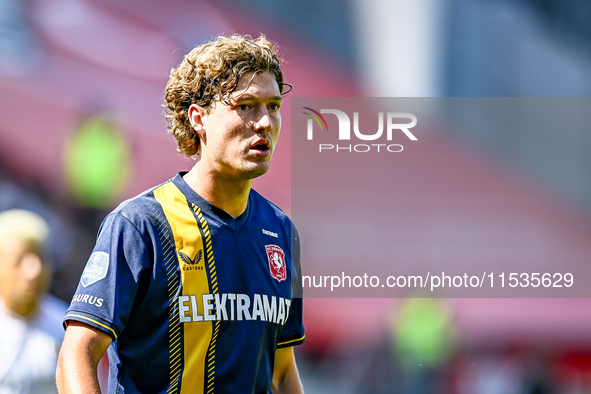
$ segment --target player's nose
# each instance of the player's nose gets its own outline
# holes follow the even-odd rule
[[[257,118],[254,123],[254,128],[255,132],[259,133],[263,133],[268,131],[271,129],[272,125],[272,120],[268,111],[266,108],[265,108],[260,111],[259,112]]]

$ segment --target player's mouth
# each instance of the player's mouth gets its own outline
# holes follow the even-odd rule
[[[260,139],[250,146],[250,153],[256,156],[261,157],[266,157],[270,155],[270,141],[266,139]]]

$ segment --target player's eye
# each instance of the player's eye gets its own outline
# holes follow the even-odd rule
[[[249,105],[245,104],[241,104],[237,106],[237,109],[241,111],[245,111],[249,109]]]
[[[272,111],[279,111],[280,108],[280,104],[276,103],[273,103],[269,105],[269,109]]]

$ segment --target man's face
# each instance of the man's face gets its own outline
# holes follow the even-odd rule
[[[268,170],[271,157],[278,138],[281,126],[280,107],[282,99],[278,85],[273,74],[266,72],[253,77],[253,73],[244,74],[240,79],[236,89],[227,102],[216,101],[209,113],[203,115],[201,120],[205,133],[205,144],[202,140],[200,161],[218,174],[237,179],[250,179],[260,176]]]
[[[0,296],[8,308],[14,312],[26,316],[34,310],[38,298],[46,290],[49,280],[49,276],[42,261],[39,248],[36,244],[14,237],[11,237],[0,240]]]

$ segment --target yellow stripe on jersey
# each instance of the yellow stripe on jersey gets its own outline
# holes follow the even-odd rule
[[[116,340],[117,339],[117,335],[115,331],[111,328],[106,325],[99,322],[93,319],[89,318],[85,316],[74,314],[67,314],[64,319],[67,321],[70,318],[76,317],[76,320],[80,319],[89,321],[94,323],[109,330],[109,331],[113,333],[113,334]]]
[[[193,213],[189,207],[186,198],[173,183],[169,182],[154,190],[154,196],[161,205],[172,231],[177,252],[177,256],[181,271],[182,295],[185,296],[205,294],[211,294],[209,283],[205,269],[199,269],[205,262],[203,239],[197,222]],[[188,394],[203,393],[204,388],[206,365],[206,359],[212,336],[213,326],[212,322],[198,321],[183,325],[183,332],[184,346],[183,353],[184,365],[181,384],[181,394]],[[179,373],[171,358],[171,379],[175,378],[174,374]],[[171,331],[171,346],[175,334]],[[197,305],[193,305],[193,313],[198,313],[195,309]],[[194,303],[196,299],[192,298],[190,302]]]
[[[219,293],[215,263],[213,252],[211,236],[208,224],[199,207],[193,204],[192,207],[198,217],[202,232],[204,236],[207,256],[207,262],[210,274],[212,291],[212,294],[217,294]],[[207,394],[213,393],[215,388],[214,384],[215,380],[215,348],[220,327],[220,321],[216,320],[211,341],[207,353],[206,363],[207,367],[207,380],[205,390]]]
[[[290,344],[292,343],[301,341],[305,339],[305,334],[304,336],[298,339],[291,340],[283,342],[278,343],[278,345],[276,346],[281,346]]]

